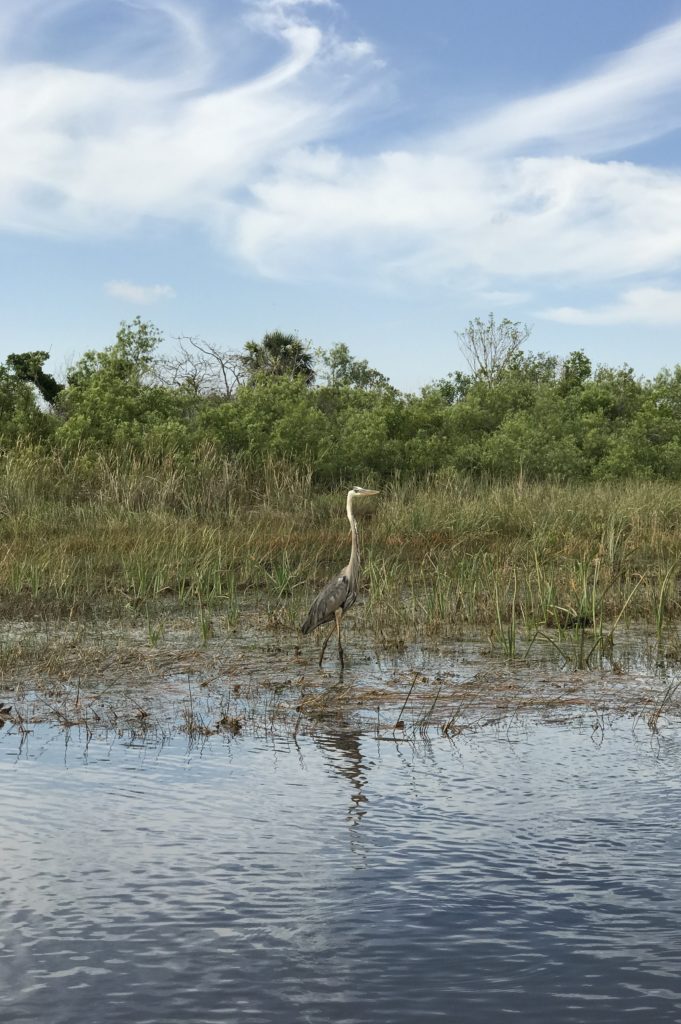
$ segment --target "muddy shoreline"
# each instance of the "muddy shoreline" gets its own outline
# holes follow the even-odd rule
[[[597,729],[613,718],[629,717],[633,723],[659,732],[681,715],[681,670],[664,662],[646,632],[627,633],[609,659],[599,658],[598,664],[578,671],[563,662],[551,642],[532,646],[526,657],[504,658],[481,636],[385,646],[356,629],[348,631],[346,669],[341,674],[333,651],[320,671],[317,662],[317,647],[274,621],[242,623],[235,629],[216,627],[199,643],[192,625],[178,617],[156,637],[142,626],[70,623],[5,622],[2,631],[2,673],[0,677],[0,727],[27,733],[39,723],[137,737],[161,737],[181,732],[192,738],[223,734],[236,737],[247,733],[308,734],[332,724],[334,728],[373,733],[387,739],[436,732],[449,736],[493,724],[502,726],[518,719],[589,723]]]

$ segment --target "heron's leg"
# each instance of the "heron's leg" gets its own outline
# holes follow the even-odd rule
[[[337,609],[335,613],[335,621],[338,637],[338,650],[340,663],[342,668],[344,667],[344,659],[341,641],[341,629],[342,609]]]
[[[336,628],[335,621],[329,633],[325,639],[323,643],[320,655],[319,663],[319,667],[321,668],[325,651],[329,640],[331,636]]]

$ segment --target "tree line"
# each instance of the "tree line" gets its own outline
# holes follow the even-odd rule
[[[318,351],[295,335],[274,330],[235,353],[191,337],[178,339],[173,353],[164,355],[160,330],[139,318],[120,326],[114,343],[100,351],[87,351],[59,382],[43,368],[49,354],[39,351],[11,354],[0,366],[0,446],[4,451],[20,442],[50,446],[64,453],[126,448],[152,455],[190,458],[207,444],[231,456],[246,452],[251,459],[274,458],[311,468],[317,482],[379,479],[395,474],[419,476],[445,469],[495,479],[593,480],[630,477],[681,479],[681,366],[663,370],[650,380],[636,375],[630,367],[594,366],[582,350],[563,358],[524,350],[530,328],[490,314],[487,320],[475,319],[457,336],[469,368],[433,382],[416,394],[399,392],[380,371],[352,355],[345,344]]]

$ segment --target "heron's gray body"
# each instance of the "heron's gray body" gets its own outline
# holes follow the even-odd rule
[[[351,529],[352,541],[351,556],[348,565],[336,576],[330,580],[315,599],[301,628],[302,633],[307,634],[321,625],[334,621],[338,634],[339,659],[343,665],[343,658],[340,633],[340,622],[343,615],[355,602],[358,594],[360,578],[360,558],[357,523],[354,518],[352,508],[353,499],[357,495],[379,493],[361,488],[353,488],[348,493],[346,509]],[[329,634],[323,645],[319,663],[321,667],[325,649],[331,634]]]
[[[342,572],[327,583],[313,603],[306,619],[301,628],[302,633],[306,634],[321,625],[335,620],[335,614],[340,609],[344,614],[356,601],[359,583],[359,573],[353,579],[349,564]]]

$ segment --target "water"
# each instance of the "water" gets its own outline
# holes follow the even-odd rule
[[[213,737],[199,748],[180,736],[162,746],[130,745],[111,737],[90,740],[46,726],[38,727],[21,749],[18,735],[0,732],[2,899],[0,907],[0,1020],[7,1024],[262,1022],[489,1022],[515,1015],[526,1022],[680,1021],[681,1017],[681,835],[681,742],[672,734],[659,741],[628,723],[597,732],[540,725],[483,731],[455,742],[394,743],[341,730],[298,741]]]

